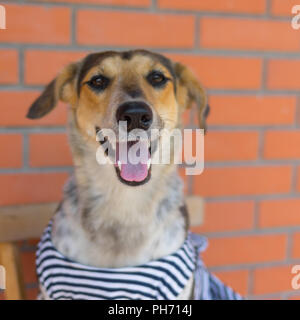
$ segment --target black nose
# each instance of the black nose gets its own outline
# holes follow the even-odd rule
[[[127,102],[120,105],[117,111],[116,116],[117,122],[122,121],[126,121],[127,123],[127,130],[130,131],[134,129],[141,129],[148,130],[151,125],[153,118],[152,110],[150,108],[146,103],[141,102],[137,102],[131,101],[133,102]]]

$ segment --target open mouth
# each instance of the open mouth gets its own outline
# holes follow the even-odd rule
[[[115,168],[120,181],[128,185],[132,186],[136,186],[141,185],[145,183],[150,180],[151,174],[151,147],[148,147],[148,143],[139,141],[135,140],[137,141],[119,142],[116,143],[116,159]],[[131,150],[140,143],[145,144],[143,149],[147,152],[142,152],[138,149],[136,153],[136,157],[133,157],[134,152]],[[126,146],[127,152],[122,156],[120,155],[122,148],[122,144],[126,144]]]
[[[118,177],[121,182],[127,185],[132,186],[139,186],[144,184],[150,180],[151,176],[151,170],[152,166],[151,161],[152,147],[150,140],[146,140],[142,141],[141,140],[127,141],[117,141],[113,147],[111,143],[106,137],[102,137],[102,139],[98,141],[104,149],[105,153],[112,161]],[[100,128],[99,130],[95,130],[100,133]],[[154,145],[156,146],[156,142]]]

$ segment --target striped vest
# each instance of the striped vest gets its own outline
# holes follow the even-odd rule
[[[193,273],[195,277],[195,284],[194,299],[238,299],[242,298],[230,288],[226,287],[221,281],[207,271],[197,254],[206,246],[204,238],[190,233],[181,247],[175,253],[136,267],[112,268],[99,268],[83,265],[64,257],[54,246],[51,239],[52,222],[51,221],[44,233],[38,246],[36,261],[37,271],[39,281],[50,299],[82,299],[86,300],[107,299],[129,299],[138,300],[142,299],[161,300],[172,300],[177,298],[186,285]]]

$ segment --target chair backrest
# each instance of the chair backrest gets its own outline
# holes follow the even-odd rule
[[[52,216],[57,206],[56,202],[51,204],[46,204],[28,205],[5,207],[0,208],[0,261],[2,282],[5,281],[5,298],[8,300],[21,300],[25,299],[25,290],[20,259],[19,251],[15,241],[35,238],[39,238],[43,230]]]
[[[49,204],[40,204],[5,207],[0,208],[0,242],[6,242],[23,240],[35,238],[39,238],[43,230],[53,215],[58,205],[57,203],[51,203]],[[197,226],[201,224],[203,220],[203,199],[198,196],[187,196],[186,201],[192,227],[193,226]]]
[[[25,297],[25,291],[23,279],[20,264],[19,252],[15,244],[10,242],[0,243],[0,260],[1,270],[2,274],[1,275],[5,290],[5,298],[8,300],[23,300]]]
[[[53,215],[57,207],[57,203],[52,203],[50,204],[46,204],[24,205],[20,206],[4,207],[0,208],[0,242],[14,241],[30,239],[35,238],[39,238],[43,230],[47,224],[49,220]]]

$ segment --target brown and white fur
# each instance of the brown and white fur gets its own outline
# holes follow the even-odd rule
[[[201,129],[205,127],[206,97],[204,91],[190,70],[178,63],[173,62],[163,56],[143,50],[135,50],[124,52],[105,52],[91,54],[81,61],[66,66],[58,76],[49,84],[41,95],[32,105],[27,116],[33,119],[42,117],[53,109],[60,99],[70,105],[68,128],[69,138],[74,164],[74,175],[66,185],[60,208],[54,217],[53,242],[57,249],[68,258],[87,265],[112,268],[139,265],[172,253],[182,245],[189,227],[187,214],[184,203],[182,183],[174,164],[151,165],[151,175],[146,182],[135,186],[129,185],[120,180],[113,164],[99,165],[96,159],[96,152],[100,145],[96,138],[97,128],[111,128],[117,133],[116,113],[119,106],[126,101],[142,101],[149,105],[153,113],[153,121],[150,128],[171,130],[180,126],[180,114],[194,102],[197,104]],[[168,79],[164,85],[157,88],[152,85],[147,77],[155,70]],[[190,279],[189,283],[178,299],[190,299],[194,280]],[[110,82],[104,86],[102,80],[92,80],[98,75],[104,76]],[[155,81],[162,80],[156,77]]]

